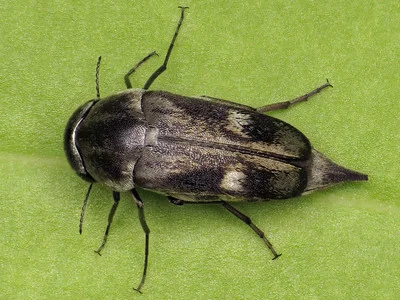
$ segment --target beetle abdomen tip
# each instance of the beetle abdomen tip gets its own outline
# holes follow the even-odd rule
[[[305,192],[322,189],[328,186],[339,183],[349,181],[368,181],[368,175],[355,171],[345,168],[333,162],[321,153],[314,149],[312,149],[312,154],[311,163],[309,167],[308,174],[308,182],[306,187]]]

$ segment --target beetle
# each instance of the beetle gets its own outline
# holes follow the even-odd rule
[[[280,256],[262,231],[245,215],[232,206],[229,202],[248,201],[257,201],[292,198],[342,182],[369,180],[367,175],[341,167],[313,148],[305,135],[288,123],[264,114],[269,111],[287,108],[308,98],[331,86],[329,82],[294,100],[267,105],[257,109],[225,100],[205,96],[197,97],[187,97],[164,91],[148,91],[151,85],[165,70],[184,17],[186,7],[179,7],[181,11],[180,18],[163,63],[150,77],[142,89],[133,89],[129,78],[141,64],[157,53],[152,52],[132,68],[124,77],[127,90],[100,99],[99,80],[100,56],[96,68],[96,85],[97,97],[80,106],[72,115],[67,124],[64,135],[64,148],[69,163],[79,176],[90,183],[82,209],[79,230],[81,234],[85,209],[93,183],[103,183],[112,189],[114,202],[109,214],[108,221],[102,244],[96,251],[99,255],[106,243],[111,223],[119,202],[121,192],[130,191],[139,211],[139,219],[145,235],[145,251],[142,278],[136,290],[140,292],[146,277],[149,253],[149,228],[145,220],[144,204],[136,188],[142,188],[166,195],[171,203],[178,205],[186,203],[219,203],[230,212],[251,227],[271,251],[274,259]]]

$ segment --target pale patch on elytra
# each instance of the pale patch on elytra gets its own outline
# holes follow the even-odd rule
[[[251,125],[253,122],[250,114],[240,112],[236,110],[229,110],[229,113],[227,118],[228,122],[227,126],[226,124],[226,129],[236,134],[247,138],[249,136],[244,132],[242,131],[243,127],[247,125]]]
[[[230,191],[235,191],[239,192],[244,190],[243,189],[242,182],[244,182],[246,178],[246,176],[243,172],[239,171],[236,169],[232,170],[227,170],[225,173],[220,185],[223,190]]]

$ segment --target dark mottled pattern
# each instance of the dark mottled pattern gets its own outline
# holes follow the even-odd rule
[[[146,147],[135,168],[134,175],[134,181],[137,186],[161,192],[170,195],[184,194],[195,201],[212,201],[219,196],[225,196],[233,201],[243,199],[251,200],[288,198],[298,195],[304,190],[306,183],[305,171],[290,164],[262,157],[256,157],[249,155],[221,149],[206,148],[196,145],[187,145],[175,142],[162,142],[153,147]],[[243,179],[232,187],[223,184],[225,175],[231,171],[243,173]]]
[[[184,140],[193,140],[199,142],[209,142],[208,148],[218,144],[228,145],[234,149],[242,148],[253,153],[263,154],[285,160],[302,161],[309,159],[311,152],[311,147],[309,141],[302,133],[292,126],[280,120],[257,112],[253,108],[225,101],[206,100],[199,98],[192,98],[176,95],[162,91],[151,91],[144,93],[142,103],[143,111],[149,124],[160,129],[160,137],[173,137]]]
[[[142,108],[149,126],[158,128],[157,144],[146,147],[134,170],[134,181],[137,186],[162,192],[171,195],[183,195],[196,201],[214,200],[218,196],[232,200],[245,198],[249,200],[289,198],[301,194],[307,183],[307,173],[305,168],[311,153],[311,147],[306,137],[296,129],[284,122],[259,113],[249,107],[216,99],[189,98],[164,92],[145,92],[142,99]]]
[[[246,181],[243,182],[244,189],[243,198],[250,198],[254,197],[264,199],[283,199],[298,196],[303,192],[307,182],[307,172],[305,168],[297,168],[287,164],[278,169],[261,167],[258,165],[252,164],[242,171],[246,176]]]

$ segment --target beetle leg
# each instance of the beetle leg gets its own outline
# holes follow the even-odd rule
[[[118,192],[113,191],[113,196],[114,202],[112,207],[109,213],[108,220],[108,222],[104,236],[102,244],[100,246],[95,252],[101,255],[101,251],[104,247],[107,241],[107,239],[109,232],[110,227],[113,220],[114,215],[119,203],[120,197],[120,193]]]
[[[264,113],[270,111],[283,109],[287,109],[293,105],[297,103],[303,102],[308,100],[308,98],[309,98],[320,92],[324,89],[328,87],[333,87],[329,82],[327,78],[327,82],[319,87],[315,89],[310,92],[289,101],[280,102],[267,105],[257,108],[257,112]]]
[[[263,239],[263,240],[274,256],[273,260],[274,259],[278,258],[281,254],[277,254],[277,253],[270,242],[268,240],[265,235],[263,231],[258,228],[251,220],[248,216],[245,215],[225,201],[221,201],[222,205],[230,212],[241,220],[245,223],[250,226],[253,231],[261,238]]]
[[[202,204],[221,203],[223,206],[225,208],[234,215],[245,223],[250,226],[253,231],[261,238],[262,238],[264,242],[270,250],[274,256],[273,260],[274,259],[278,258],[282,254],[278,254],[275,250],[272,245],[266,237],[263,231],[256,226],[251,220],[248,216],[245,215],[241,212],[228,203],[224,201],[218,200],[219,201],[202,202],[184,201],[171,196],[168,196],[169,201],[173,204],[177,205],[190,204]]]
[[[83,221],[86,208],[88,200],[93,184],[92,182],[89,186],[87,193],[85,197],[83,206],[82,207],[80,220],[79,227],[79,231],[80,235],[82,233]]]
[[[163,63],[149,78],[144,86],[144,89],[147,90],[149,89],[154,80],[166,70],[168,61],[178,34],[180,28],[183,20],[184,18],[184,11],[189,7],[179,6],[180,9],[181,7],[181,15],[176,29],[165,58]]]
[[[134,288],[134,290],[139,291],[137,292],[142,293],[140,290],[142,287],[145,281],[147,270],[148,265],[149,247],[149,238],[150,230],[146,222],[144,212],[144,205],[138,193],[135,189],[131,189],[132,196],[134,201],[137,206],[139,215],[139,220],[141,224],[143,230],[145,234],[145,250],[144,265],[141,282],[140,283],[137,288]]]
[[[157,51],[153,51],[137,63],[134,67],[130,69],[124,77],[125,84],[128,89],[132,88],[132,85],[130,81],[130,75],[132,75],[140,65],[146,61],[151,57],[155,55],[159,55],[155,52]]]
[[[171,196],[167,196],[168,199],[171,204],[178,205],[183,205],[184,203],[185,202],[181,200],[173,197]]]

